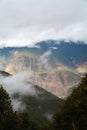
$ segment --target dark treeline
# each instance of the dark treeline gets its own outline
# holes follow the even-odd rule
[[[53,118],[51,123],[42,126],[40,125],[38,126],[35,122],[31,121],[28,114],[26,113],[21,112],[21,113],[14,112],[11,104],[11,100],[8,93],[4,90],[2,86],[0,88],[0,130],[87,130],[87,76],[86,74],[84,78],[83,76],[81,83],[75,88],[70,96],[66,99],[61,107],[60,111],[59,111],[53,115]]]

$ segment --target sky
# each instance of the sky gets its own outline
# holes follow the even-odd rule
[[[60,39],[68,40],[72,40],[76,41],[80,40],[86,42],[87,42],[87,0],[0,0],[0,47],[7,46],[28,46],[33,44],[39,41],[51,39],[62,40]]]

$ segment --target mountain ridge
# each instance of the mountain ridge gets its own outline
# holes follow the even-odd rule
[[[67,89],[71,87],[76,84],[76,85],[80,82],[82,74],[83,75],[86,71],[87,73],[86,65],[84,65],[87,61],[86,62],[87,56],[87,45],[82,42],[81,41],[76,43],[71,41],[62,41],[48,40],[46,41],[39,42],[35,45],[38,47],[20,47],[4,48],[0,49],[0,54],[1,56],[6,58],[7,62],[5,64],[4,70],[11,73],[17,73],[21,71],[31,71],[33,72],[35,81],[34,81],[36,85],[38,85],[46,89],[54,94],[58,96],[65,96],[67,92]],[[84,66],[84,71],[83,69]]]

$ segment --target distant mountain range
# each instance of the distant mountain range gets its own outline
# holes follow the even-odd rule
[[[28,71],[33,73],[34,74],[34,78],[32,79],[32,83],[33,81],[35,85],[38,85],[44,88],[48,91],[58,96],[63,97],[67,95],[67,91],[73,86],[77,85],[78,84],[80,80],[82,75],[87,72],[87,44],[84,43],[80,41],[76,42],[68,41],[62,41],[49,40],[45,41],[42,41],[35,44],[35,46],[29,47],[9,47],[1,48],[0,51],[0,61],[1,59],[0,65],[1,69],[6,70],[4,71],[9,72],[12,74],[19,73],[17,72],[24,71]]]

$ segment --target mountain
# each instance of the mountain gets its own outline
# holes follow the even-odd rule
[[[30,119],[35,122],[38,123],[44,124],[51,121],[53,114],[59,110],[60,110],[60,107],[63,102],[63,99],[61,99],[53,95],[42,88],[38,86],[35,85],[34,87],[36,91],[36,95],[35,96],[31,96],[27,94],[28,95],[23,95],[18,93],[14,93],[12,96],[12,97],[14,100],[18,100],[21,104],[21,108],[18,109],[18,110],[20,113],[22,106],[23,108],[22,112],[23,111],[28,112]]]
[[[63,97],[67,95],[67,91],[71,88],[79,83],[83,74],[87,72],[86,66],[87,60],[87,44],[84,44],[86,43],[80,41],[76,42],[70,41],[62,41],[52,40],[48,40],[46,41],[42,41],[35,44],[35,46],[29,47],[13,47],[1,48],[0,50],[0,54],[1,58],[4,57],[5,64],[2,66],[4,66],[3,69],[4,70],[11,73],[12,74],[19,73],[17,72],[23,71],[32,72],[34,76],[34,77],[32,80],[32,82],[36,85],[38,85],[50,92],[58,96]]]
[[[27,93],[22,93],[22,89],[20,93],[18,90],[19,88],[16,91],[13,89],[17,89],[15,88],[11,89],[11,91],[10,90],[10,85],[8,86],[4,86],[3,82],[2,84],[4,88],[5,87],[6,90],[9,90],[9,93],[11,97],[13,103],[12,103],[15,110],[16,107],[16,111],[20,113],[21,111],[26,112],[29,114],[29,118],[33,121],[37,123],[42,125],[43,124],[50,122],[52,118],[53,114],[59,110],[60,110],[60,107],[64,100],[55,96],[52,94],[48,92],[42,88],[29,82],[27,82],[27,86],[30,86],[31,84],[31,88],[29,91],[27,88]],[[0,71],[1,75],[0,74],[0,83],[1,81],[1,80],[6,81],[5,80],[7,77],[9,83],[9,80],[12,80],[13,75],[11,75],[8,73],[4,71]],[[6,77],[2,77],[4,78],[2,80],[1,77],[2,76],[3,76],[6,75]],[[33,90],[34,91],[36,92],[33,94],[31,94]],[[19,83],[17,83],[16,83],[16,87],[17,85],[18,84],[18,88],[19,86]],[[26,89],[26,84],[24,85],[25,89]],[[16,79],[16,76],[15,78],[15,82],[17,82]],[[10,79],[8,77],[9,76],[11,76]],[[24,82],[26,82],[25,80]],[[13,91],[15,92],[11,92]],[[6,85],[6,82],[5,83]]]
[[[79,73],[87,73],[87,62],[86,62],[82,64],[77,67],[78,74]]]
[[[62,63],[71,67],[77,67],[77,65],[82,63],[86,61],[87,57],[87,44],[86,44],[83,42],[77,41],[79,42],[65,41],[54,41],[50,40],[46,41],[43,41],[39,43],[36,44],[42,48],[42,52],[46,51],[51,50],[53,55],[55,56],[58,61],[62,62]]]

